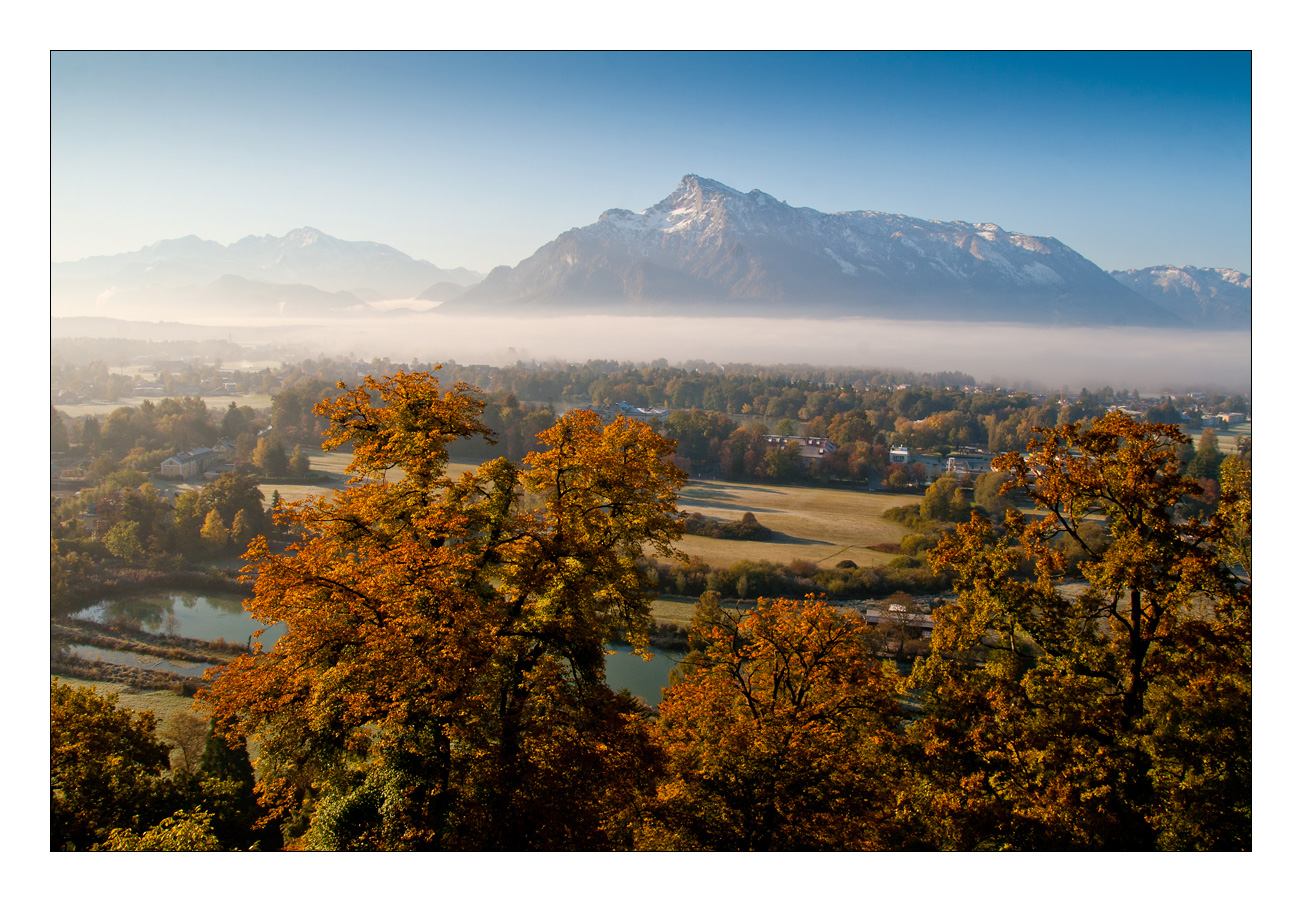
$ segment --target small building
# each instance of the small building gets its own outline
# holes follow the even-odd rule
[[[186,479],[203,473],[219,460],[224,460],[228,456],[225,451],[209,448],[199,448],[186,452],[181,452],[166,459],[160,465],[160,473],[162,477],[172,479]]]
[[[968,476],[974,476],[992,471],[992,456],[988,454],[970,453],[951,455],[945,462],[945,470],[947,474],[959,477]]]
[[[896,464],[906,465],[913,462],[913,456],[909,447],[905,446],[892,446],[889,451],[889,463]]]
[[[183,479],[195,474],[197,467],[189,452],[181,452],[164,460],[160,465],[160,472],[162,477],[172,479]]]
[[[782,447],[786,447],[794,443],[798,449],[803,463],[807,466],[811,466],[815,462],[836,451],[836,446],[826,437],[806,437],[771,435],[764,435],[767,444]]]

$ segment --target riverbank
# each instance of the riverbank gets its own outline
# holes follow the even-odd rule
[[[215,568],[200,570],[102,569],[70,582],[61,598],[52,599],[52,613],[57,615],[74,613],[104,598],[118,597],[156,590],[247,592],[249,585],[238,577],[237,571]]]

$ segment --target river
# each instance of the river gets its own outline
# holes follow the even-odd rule
[[[235,593],[168,591],[104,600],[80,612],[78,617],[101,623],[117,623],[160,635],[172,635],[211,641],[220,638],[233,643],[245,644],[255,631],[265,626],[254,619],[242,608],[243,595]],[[662,688],[667,686],[669,673],[682,654],[654,650],[651,662],[632,654],[629,646],[611,645],[606,659],[607,683],[616,691],[625,688],[651,705],[659,704]],[[156,663],[137,660],[132,654],[76,645],[72,650],[83,657],[171,671],[195,676],[203,674],[203,665],[193,668],[164,661]],[[269,648],[286,631],[283,624],[268,626],[260,640]]]

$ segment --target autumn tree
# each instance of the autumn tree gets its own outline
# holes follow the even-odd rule
[[[224,550],[230,542],[230,530],[226,527],[218,510],[213,509],[208,512],[200,532],[200,537],[206,549],[211,553],[218,553]]]
[[[50,448],[52,453],[59,453],[66,452],[69,448],[69,442],[68,431],[61,414],[51,404],[51,435]]]
[[[337,849],[600,848],[631,844],[630,811],[653,775],[654,755],[638,701],[604,685],[604,643],[619,637],[641,646],[649,625],[649,578],[636,562],[644,547],[667,556],[680,533],[675,500],[683,475],[665,461],[674,447],[644,425],[622,418],[606,427],[592,411],[572,411],[538,437],[544,450],[528,455],[523,469],[498,458],[454,480],[446,474],[449,443],[486,432],[479,393],[461,382],[443,393],[434,374],[418,372],[374,380],[317,405],[316,413],[329,422],[324,448],[352,444],[351,487],[339,493],[280,507],[279,518],[302,537],[281,555],[257,537],[246,555],[255,590],[246,607],[265,623],[285,622],[287,631],[271,650],[241,658],[225,668],[206,697],[225,733],[255,738],[261,746],[259,796],[272,813],[300,821],[305,847]]]
[[[237,549],[245,549],[254,535],[254,529],[245,510],[237,510],[230,529],[230,539]]]
[[[269,524],[263,505],[264,496],[255,480],[249,476],[227,471],[197,492],[186,492],[176,497],[175,504],[174,544],[182,551],[196,550],[202,546],[201,532],[210,514],[215,511],[223,524],[233,524],[243,512],[244,525],[254,534],[265,531]]]
[[[993,471],[980,474],[975,481],[973,501],[977,505],[984,509],[987,515],[996,522],[1002,522],[1005,513],[1017,505],[1010,492],[1004,492],[1003,487],[1012,480],[1012,475],[1003,472]]]
[[[310,471],[310,458],[303,450],[301,446],[296,445],[289,459],[287,466],[287,472],[291,475],[299,477],[306,476]]]
[[[1186,475],[1192,479],[1216,479],[1219,474],[1221,464],[1226,455],[1220,452],[1218,439],[1214,430],[1209,427],[1203,430],[1198,442],[1196,453],[1186,468]]]
[[[165,814],[168,801],[165,774],[169,756],[168,746],[155,737],[152,713],[135,714],[117,707],[115,695],[101,695],[89,689],[76,689],[52,677],[50,693],[51,851],[88,850],[96,843],[106,840],[112,828],[146,828]]]
[[[288,474],[288,461],[282,444],[277,440],[267,436],[258,439],[253,456],[253,464],[262,474],[272,477],[279,477]]]
[[[1250,844],[1250,573],[1240,544],[1250,521],[1249,482],[1233,469],[1215,514],[1205,518],[1180,516],[1179,501],[1198,487],[1181,473],[1181,447],[1189,442],[1176,427],[1110,413],[1086,428],[1071,424],[1041,432],[1024,457],[1012,453],[997,460],[1037,506],[1037,518],[1009,513],[1003,534],[978,515],[932,551],[932,565],[952,573],[959,600],[936,612],[931,658],[914,672],[915,684],[926,693],[930,715],[916,726],[914,740],[928,751],[920,766],[934,843],[943,848],[1174,849],[1247,848]],[[1087,584],[1083,591],[1064,591],[1062,540],[1075,545]]]
[[[191,811],[179,811],[141,833],[128,828],[115,828],[110,831],[107,839],[93,847],[93,851],[134,852],[158,852],[162,851],[195,852],[222,851],[222,846],[212,828],[212,814],[197,808]]]
[[[891,696],[891,680],[867,651],[865,623],[812,599],[762,601],[751,613],[732,612],[703,596],[692,629],[693,649],[678,668],[677,677],[664,695],[655,732],[668,758],[668,774],[643,819],[638,835],[642,848],[690,850],[872,850],[896,845],[888,767],[898,710]]]
[[[951,477],[945,476],[936,480],[927,490],[921,503],[921,515],[927,519],[953,523],[966,519],[970,507],[957,480]]]
[[[210,726],[202,719],[191,714],[181,712],[173,715],[165,727],[157,731],[159,737],[171,744],[173,748],[173,760],[172,766],[174,770],[196,773],[200,766],[200,757],[204,749]]]
[[[115,556],[129,563],[134,563],[144,556],[144,548],[140,541],[139,526],[136,522],[124,520],[114,525],[106,534],[104,538],[105,547]]]

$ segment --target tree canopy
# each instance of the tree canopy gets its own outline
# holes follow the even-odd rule
[[[255,736],[261,745],[260,798],[277,813],[302,813],[305,846],[320,848],[570,848],[627,844],[631,824],[619,817],[652,774],[647,728],[635,700],[604,685],[604,643],[621,637],[640,647],[649,626],[649,579],[635,561],[644,546],[669,556],[680,532],[675,501],[684,476],[666,460],[674,446],[644,425],[622,418],[606,426],[593,411],[571,411],[538,437],[543,446],[519,468],[502,458],[453,480],[446,474],[449,443],[485,433],[478,394],[462,382],[443,393],[433,373],[411,373],[374,380],[317,405],[315,413],[329,422],[324,448],[352,444],[351,486],[338,494],[281,506],[279,517],[303,536],[281,555],[256,538],[247,555],[255,589],[247,607],[265,623],[285,622],[287,631],[271,650],[243,657],[224,669],[206,697],[225,730]]]
[[[1181,446],[1189,443],[1177,427],[1109,414],[1085,429],[1070,424],[1040,433],[1024,457],[1010,453],[996,461],[1037,506],[1038,517],[1009,512],[1003,530],[976,514],[932,551],[932,563],[953,573],[959,601],[937,612],[931,657],[913,673],[913,684],[926,694],[929,715],[914,726],[916,738],[927,750],[915,787],[924,787],[931,841],[941,848],[1095,849],[1242,849],[1250,847],[1251,678],[1249,484],[1238,462],[1231,466],[1219,505],[1211,516],[1184,518],[1179,505],[1198,485],[1181,474]],[[1066,563],[1059,538],[1075,546],[1086,583],[1078,592],[1062,586]]]
[[[878,849],[892,846],[892,787],[884,781],[900,711],[891,696],[891,679],[867,651],[864,621],[837,612],[821,601],[764,600],[749,614],[730,612],[707,600],[700,604],[692,632],[697,646],[679,667],[680,677],[665,693],[656,732],[668,757],[668,773],[640,829],[642,847],[683,850],[704,849],[736,851]]]

